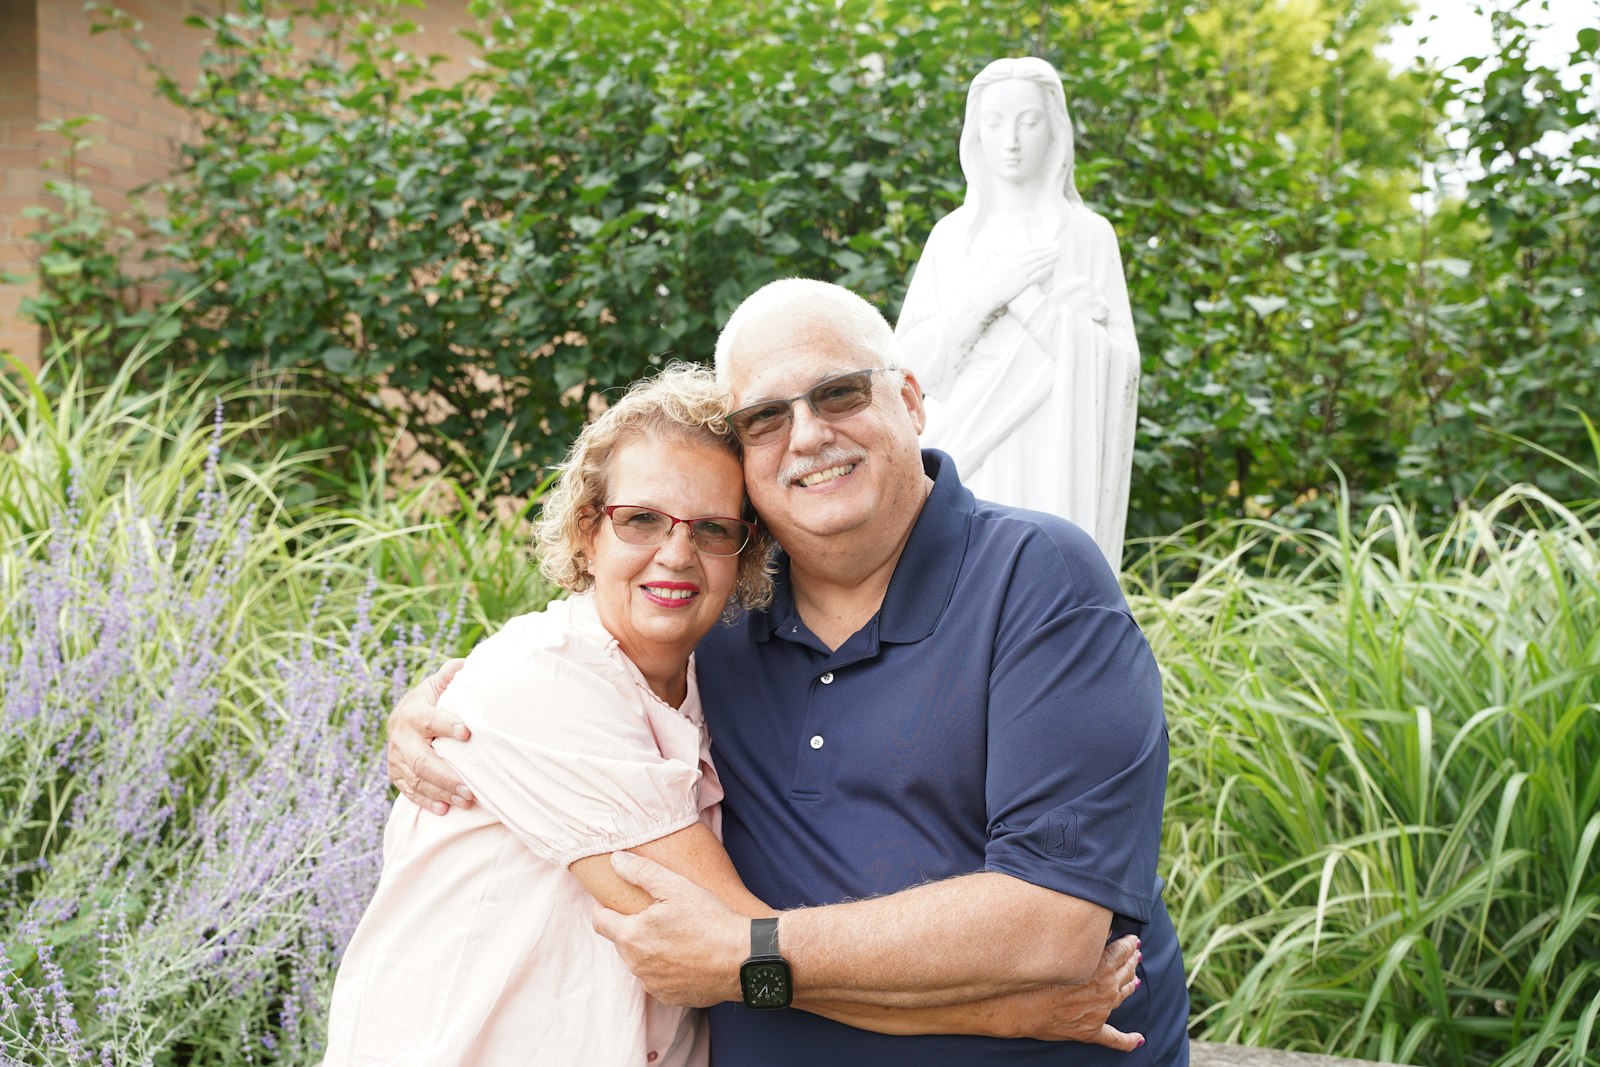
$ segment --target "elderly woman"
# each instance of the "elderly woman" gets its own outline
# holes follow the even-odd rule
[[[1115,571],[1120,569],[1137,405],[1139,356],[1116,236],[1107,220],[1086,207],[1074,185],[1074,137],[1060,78],[1043,59],[995,60],[971,83],[958,155],[969,186],[964,204],[936,223],[917,266],[895,332],[930,401],[924,443],[951,453],[966,487],[981,498],[1062,515],[1090,532]]]
[[[720,420],[726,409],[713,377],[701,368],[680,366],[636,387],[578,437],[538,527],[542,568],[572,597],[513,620],[475,648],[440,700],[472,728],[471,744],[441,740],[435,746],[472,788],[480,804],[449,819],[430,817],[408,799],[397,800],[386,831],[384,873],[340,967],[332,999],[327,1063],[488,1064],[705,1064],[700,1013],[653,1002],[590,923],[593,899],[634,912],[648,902],[613,873],[607,855],[629,848],[718,890],[733,907],[769,915],[737,880],[716,835],[721,789],[711,763],[696,690],[692,649],[729,612],[764,604],[771,595],[767,538],[751,520],[735,443]]]

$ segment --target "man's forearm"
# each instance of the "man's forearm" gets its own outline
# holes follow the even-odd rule
[[[901,1008],[846,1001],[829,1001],[800,996],[793,1006],[857,1028],[892,1035],[964,1034],[998,1037],[1030,1036],[1018,1010],[1010,1005],[1013,999],[1006,997],[938,1006]]]
[[[1110,913],[1102,907],[1001,874],[985,872],[920,886],[882,898],[783,913],[780,922],[780,945],[793,970],[795,986],[801,1000],[862,1003],[888,1007],[926,1007],[976,1001],[1051,985],[1078,983],[1093,974],[1109,933]]]

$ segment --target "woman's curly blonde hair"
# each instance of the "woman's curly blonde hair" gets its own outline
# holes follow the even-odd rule
[[[729,413],[726,395],[709,369],[695,364],[673,363],[653,377],[635,382],[620,400],[582,430],[568,452],[557,481],[546,497],[535,530],[542,571],[551,581],[569,592],[583,592],[594,583],[587,570],[586,539],[601,518],[608,491],[607,476],[612,458],[624,443],[642,438],[654,442],[687,442],[708,444],[740,457],[740,448],[724,417]],[[741,609],[764,609],[772,599],[773,543],[769,533],[757,519],[746,494],[741,517],[756,522],[756,533],[740,555],[737,585],[723,618],[730,622]]]

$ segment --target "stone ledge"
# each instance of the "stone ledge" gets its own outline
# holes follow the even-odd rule
[[[1374,1061],[1346,1059],[1321,1055],[1242,1046],[1193,1041],[1190,1043],[1191,1055],[1191,1067],[1374,1067]]]

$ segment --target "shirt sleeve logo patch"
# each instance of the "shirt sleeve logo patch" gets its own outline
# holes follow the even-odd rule
[[[1052,855],[1067,859],[1075,857],[1077,852],[1078,816],[1073,812],[1061,810],[1048,813],[1045,840],[1046,850]]]

